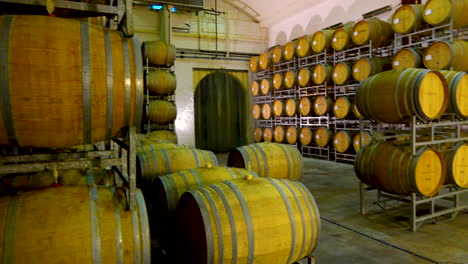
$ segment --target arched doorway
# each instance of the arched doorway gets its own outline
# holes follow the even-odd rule
[[[207,75],[199,82],[196,88],[194,96],[195,114],[195,136],[197,148],[211,150],[217,152],[226,152],[233,148],[247,144],[246,132],[247,128],[246,112],[248,108],[246,99],[247,95],[242,84],[237,78],[226,72],[215,72]]]

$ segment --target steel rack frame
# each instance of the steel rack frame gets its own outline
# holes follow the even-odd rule
[[[330,61],[333,57],[330,58],[329,52],[325,49],[322,53],[314,54],[307,56],[298,58],[298,64],[297,64],[299,69],[304,67],[308,67],[323,63],[325,63],[325,64]]]
[[[272,72],[273,74],[278,73],[282,73],[290,70],[294,70],[298,69],[298,61],[296,57],[294,57],[294,58],[288,61],[283,61],[279,63],[273,65],[272,68],[273,69]]]

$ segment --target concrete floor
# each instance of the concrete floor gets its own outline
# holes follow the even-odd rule
[[[410,209],[404,206],[384,212],[371,203],[376,200],[376,191],[371,191],[366,194],[366,203],[371,211],[365,216],[360,216],[359,193],[359,182],[351,165],[312,159],[304,159],[305,172],[302,181],[312,193],[317,203],[321,216],[321,232],[318,245],[314,253],[317,263],[357,263],[361,264],[370,263],[388,264],[425,263],[437,263],[468,264],[468,211],[461,212],[455,219],[441,222],[437,224],[426,223],[416,233],[410,230],[407,219],[410,214]],[[221,165],[226,165],[226,155],[222,154],[218,156]],[[461,200],[464,204],[468,204],[468,196],[464,196]],[[377,241],[371,238],[382,240]]]

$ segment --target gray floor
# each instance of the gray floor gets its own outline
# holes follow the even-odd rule
[[[314,252],[317,263],[361,263],[393,263],[397,264],[414,263],[468,263],[468,211],[461,212],[454,220],[445,221],[435,224],[426,222],[417,232],[413,232],[409,229],[407,218],[410,214],[409,208],[402,207],[384,212],[371,203],[376,200],[376,194],[373,190],[366,194],[366,203],[371,211],[365,216],[361,216],[359,212],[359,182],[351,165],[311,159],[305,159],[305,173],[302,181],[310,190],[315,198],[322,218],[321,225],[321,233],[318,246]],[[220,165],[225,165],[225,155],[219,155]],[[468,204],[468,196],[461,199],[464,204]],[[432,262],[424,259],[434,260]]]

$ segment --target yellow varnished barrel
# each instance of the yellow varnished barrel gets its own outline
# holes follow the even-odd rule
[[[333,106],[333,115],[339,119],[343,119],[348,116],[348,115],[352,110],[352,104],[348,99],[347,97],[340,97],[336,99]]]
[[[311,144],[313,139],[313,132],[310,128],[306,127],[302,127],[300,130],[299,134],[299,138],[300,142],[303,146],[307,146]]]
[[[311,48],[311,36],[307,36],[307,35],[299,38],[297,41],[296,54],[297,52],[298,57],[305,57],[310,54]]]
[[[277,64],[281,62],[283,59],[283,47],[280,45],[273,47],[270,52],[271,52],[272,62],[273,64]]]
[[[282,101],[278,99],[274,101],[272,105],[273,105],[273,112],[274,116],[278,117],[280,116],[284,116],[285,114],[285,107],[283,101]]]
[[[312,77],[313,82],[317,85],[321,85],[325,83],[325,82],[329,82],[331,79],[332,74],[333,70],[334,67],[330,65],[326,64],[318,64],[314,67]]]
[[[0,63],[1,67],[0,88],[0,145],[18,145],[24,147],[57,148],[89,144],[121,136],[124,126],[139,126],[143,110],[143,63],[141,55],[140,45],[136,38],[123,38],[119,32],[75,20],[44,16],[0,16]]]
[[[177,136],[175,133],[175,132],[168,130],[155,130],[157,131],[152,131],[148,133],[148,137],[151,139],[155,139],[164,140],[174,143],[178,143]]]
[[[294,126],[288,126],[286,130],[286,139],[287,143],[291,144],[295,144],[297,140],[298,135],[297,132],[297,128]]]
[[[254,56],[249,59],[249,68],[251,72],[257,72],[258,68],[258,62],[259,58],[258,56]]]
[[[193,148],[193,147],[186,145],[180,144],[176,144],[169,141],[147,138],[142,138],[137,141],[137,151],[141,152],[144,151],[148,151],[152,149],[163,149],[182,148]]]
[[[264,128],[263,131],[263,135],[262,135],[264,142],[272,142],[273,136],[273,134],[271,128]]]
[[[391,61],[389,58],[377,57],[372,58],[362,58],[356,61],[353,65],[352,72],[353,78],[357,81],[362,81],[371,76],[381,72],[386,71],[391,69]]]
[[[352,111],[353,113],[357,118],[364,119],[364,115],[363,117],[361,113],[360,113],[358,108],[357,107],[356,103],[354,102],[352,106]]]
[[[392,17],[392,27],[395,32],[402,34],[407,34],[412,32],[426,22],[423,21],[424,5],[418,4],[413,4],[411,5],[403,5],[397,9],[394,13]]]
[[[371,144],[359,151],[355,161],[355,169],[357,177],[364,183],[391,194],[404,195],[408,195],[414,193],[429,197],[438,193],[445,180],[442,159],[437,151],[427,148],[420,148],[416,155],[412,155],[412,149],[410,144],[405,142],[397,141],[387,142],[384,141]]]
[[[260,70],[265,70],[269,68],[271,66],[272,62],[271,56],[270,52],[266,51],[268,52],[261,53],[259,56],[258,62],[258,66]]]
[[[424,50],[424,55],[423,59],[424,65],[429,69],[442,70],[447,70],[451,69],[457,71],[468,71],[468,41],[456,39],[452,42],[444,41],[440,41],[432,43],[429,47]]]
[[[262,138],[263,132],[261,128],[258,127],[254,129],[254,140],[257,144],[258,143],[262,141]]]
[[[269,79],[262,79],[260,83],[260,91],[261,95],[268,95],[272,90],[273,84],[271,80]]]
[[[321,53],[325,51],[326,50],[330,50],[333,37],[334,30],[322,30],[315,32],[312,37],[311,46],[312,50],[316,53]]]
[[[250,165],[250,169],[255,172],[261,177],[278,178],[286,178],[299,180],[302,176],[303,170],[303,160],[301,155],[295,146],[273,143],[260,143],[258,144],[252,144],[237,148],[231,151],[228,158],[228,166],[231,167],[245,168]]]
[[[297,101],[296,103],[295,99],[287,99],[284,105],[285,105],[284,109],[286,116],[291,117],[292,117],[296,114],[297,110]]]
[[[334,134],[333,139],[333,145],[336,151],[340,153],[342,153],[347,152],[352,144],[352,140],[351,137],[348,132],[344,131],[338,131]]]
[[[261,110],[260,106],[258,104],[254,104],[252,108],[252,117],[257,120],[260,118],[262,110],[261,112]]]
[[[448,85],[449,93],[449,101],[448,112],[455,113],[459,118],[464,119],[468,117],[468,76],[465,72],[449,71],[440,71],[446,80]]]
[[[142,47],[143,51],[143,55],[145,59],[148,59],[149,63],[153,65],[162,66],[169,66],[173,65],[175,59],[176,51],[175,46],[169,43],[163,41],[157,40],[159,41],[152,41],[144,42]]]
[[[279,126],[275,126],[273,132],[273,138],[276,143],[282,143],[284,141],[285,137],[285,131],[283,126],[277,125]]]
[[[296,55],[297,42],[296,40],[288,42],[284,45],[283,54],[283,58],[284,56],[285,61],[289,61],[293,59]]]
[[[297,82],[297,72],[294,70],[289,70],[285,73],[284,78],[284,85],[286,89],[290,89],[294,88]]]
[[[298,73],[298,83],[300,87],[306,87],[309,85],[311,78],[312,74],[309,68],[308,67],[304,67],[300,69]]]
[[[350,23],[346,23],[343,27],[337,29],[333,32],[331,45],[334,50],[338,51],[342,51],[353,46],[352,38],[353,30],[355,23],[353,22],[348,22]]]
[[[149,102],[149,106],[148,119],[152,122],[160,124],[163,124],[174,121],[176,119],[177,113],[176,107],[174,103],[160,100],[153,100]]]
[[[394,69],[401,70],[409,68],[422,68],[423,64],[422,63],[422,51],[415,48],[405,48],[401,50],[400,50],[393,56],[392,63],[392,68]]]
[[[316,145],[320,147],[326,147],[329,143],[332,138],[332,134],[330,130],[328,128],[324,127],[320,127],[314,131],[314,140]]]
[[[454,146],[452,150],[448,151],[442,152],[441,153],[444,159],[447,169],[447,182],[455,185],[462,188],[468,188],[468,172],[467,168],[468,160],[468,145],[464,142],[460,142]]]
[[[372,41],[372,47],[381,47],[390,44],[393,38],[393,31],[392,26],[388,23],[379,19],[375,18],[368,19],[359,21],[355,26],[354,25],[352,39],[355,44],[359,46],[366,45]]]
[[[204,264],[215,263],[293,263],[311,254],[316,246],[320,230],[319,212],[311,194],[300,182],[290,180],[253,177],[254,178],[234,180],[218,183],[202,189],[189,192],[183,195],[179,203],[181,215],[177,218],[182,222],[178,231],[184,243],[180,250],[184,253],[184,263]],[[281,243],[271,243],[274,241],[281,241]]]
[[[454,19],[453,20],[453,28],[462,28],[468,26],[468,18],[466,14],[468,10],[468,0],[428,0],[424,7],[424,13],[423,17],[426,22],[430,24],[435,26],[444,24],[449,22],[450,18]]]
[[[394,70],[380,73],[369,78],[359,84],[356,96],[356,101],[359,111],[366,119],[389,123],[405,123],[410,122],[411,118],[415,115],[424,120],[430,120],[438,118],[444,113],[447,108],[448,102],[448,88],[445,80],[440,72],[423,69],[407,69],[405,70]]]
[[[252,81],[251,84],[250,88],[251,92],[252,95],[255,96],[259,95],[260,89],[259,83],[256,81]]]
[[[0,221],[1,225],[0,236],[5,241],[0,252],[0,257],[4,263],[145,263],[151,263],[150,250],[150,237],[147,213],[144,199],[140,191],[136,191],[136,207],[134,211],[128,211],[125,190],[119,188],[97,187],[76,187],[66,186],[24,192],[17,195],[0,198]]]
[[[372,136],[367,132],[363,132],[359,134],[356,134],[353,138],[353,145],[354,149],[356,152],[360,150],[361,148],[365,147],[369,144],[370,144],[372,140]]]
[[[176,78],[174,74],[168,71],[160,70],[155,70],[153,71],[149,71],[146,76],[146,87],[150,92],[151,94],[158,95],[164,95],[169,94],[174,92],[176,88]]]
[[[143,186],[148,182],[155,177],[164,175],[186,169],[201,167],[218,166],[218,161],[213,152],[186,147],[163,149],[157,147],[157,144],[146,145],[145,148],[137,151],[137,175],[141,181],[138,182]]]
[[[283,88],[284,81],[284,77],[282,73],[275,73],[273,77],[273,81],[272,81],[274,89],[277,90],[282,90]]]
[[[352,74],[352,68],[350,64],[346,63],[336,63],[333,69],[332,75],[332,79],[335,84],[340,85],[345,84],[351,78]]]
[[[263,104],[261,110],[261,114],[262,118],[266,120],[271,118],[271,108],[270,104]]]
[[[312,104],[309,98],[308,97],[304,97],[300,99],[299,104],[298,113],[303,116],[308,116],[310,113],[312,109]]]
[[[329,97],[323,96],[319,96],[315,98],[314,102],[313,109],[316,115],[321,116],[326,115],[331,109],[333,105],[333,100]]]

